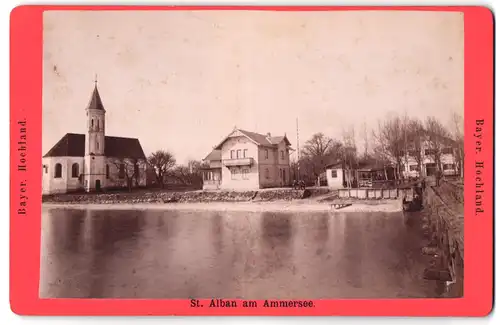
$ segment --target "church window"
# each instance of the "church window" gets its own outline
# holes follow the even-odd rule
[[[100,142],[96,141],[96,149],[99,150],[99,143]]]
[[[109,169],[109,165],[106,165],[106,178],[109,179],[110,170]]]
[[[55,171],[54,178],[62,178],[62,165],[59,163],[58,162],[55,166]]]
[[[74,163],[72,166],[72,178],[78,178],[79,174],[79,167],[78,163]]]
[[[122,179],[125,177],[125,166],[122,162],[122,164],[120,164],[119,171],[119,178]]]
[[[91,127],[94,127],[94,119],[91,119]]]
[[[99,129],[99,120],[97,118],[97,129]]]

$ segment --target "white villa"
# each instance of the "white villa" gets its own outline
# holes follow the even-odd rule
[[[292,150],[291,145],[286,136],[271,136],[271,134],[264,135],[235,128],[231,133],[222,140],[204,160],[207,165],[203,173],[203,189],[248,190],[275,187],[287,186],[291,184],[289,155]]]
[[[89,103],[86,109],[87,134],[67,133],[42,157],[42,188],[43,194],[63,193],[84,190],[88,192],[97,191],[106,188],[126,187],[130,183],[131,187],[146,186],[146,158],[138,138],[113,137],[105,135],[105,110],[96,84]]]
[[[454,148],[455,144],[454,140],[447,138],[442,138],[440,145],[440,161],[436,163],[435,160],[434,151],[428,139],[423,139],[421,147],[421,162],[420,169],[421,171],[420,176],[418,170],[419,168],[414,148],[409,148],[403,158],[402,160],[403,164],[403,175],[407,177],[429,176],[434,175],[436,171],[440,168],[444,176],[458,175],[459,173],[458,162],[454,153]]]

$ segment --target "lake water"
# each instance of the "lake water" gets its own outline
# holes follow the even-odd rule
[[[245,299],[288,298],[318,299],[327,298],[399,298],[436,297],[441,294],[440,286],[433,281],[424,280],[422,276],[426,263],[420,253],[423,242],[417,228],[400,213],[284,213],[212,212],[161,210],[107,210],[44,208],[42,218],[40,297],[45,298],[239,298]]]

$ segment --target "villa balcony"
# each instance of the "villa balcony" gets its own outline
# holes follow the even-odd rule
[[[245,166],[249,166],[253,165],[253,161],[254,162],[253,158],[238,158],[236,159],[224,159],[223,161],[223,165],[227,167]]]

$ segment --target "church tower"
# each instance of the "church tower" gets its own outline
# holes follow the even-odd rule
[[[97,86],[97,79],[96,77],[93,93],[86,109],[87,131],[85,138],[84,176],[83,178],[85,191],[97,191],[105,187],[106,177],[105,137],[105,110]]]

